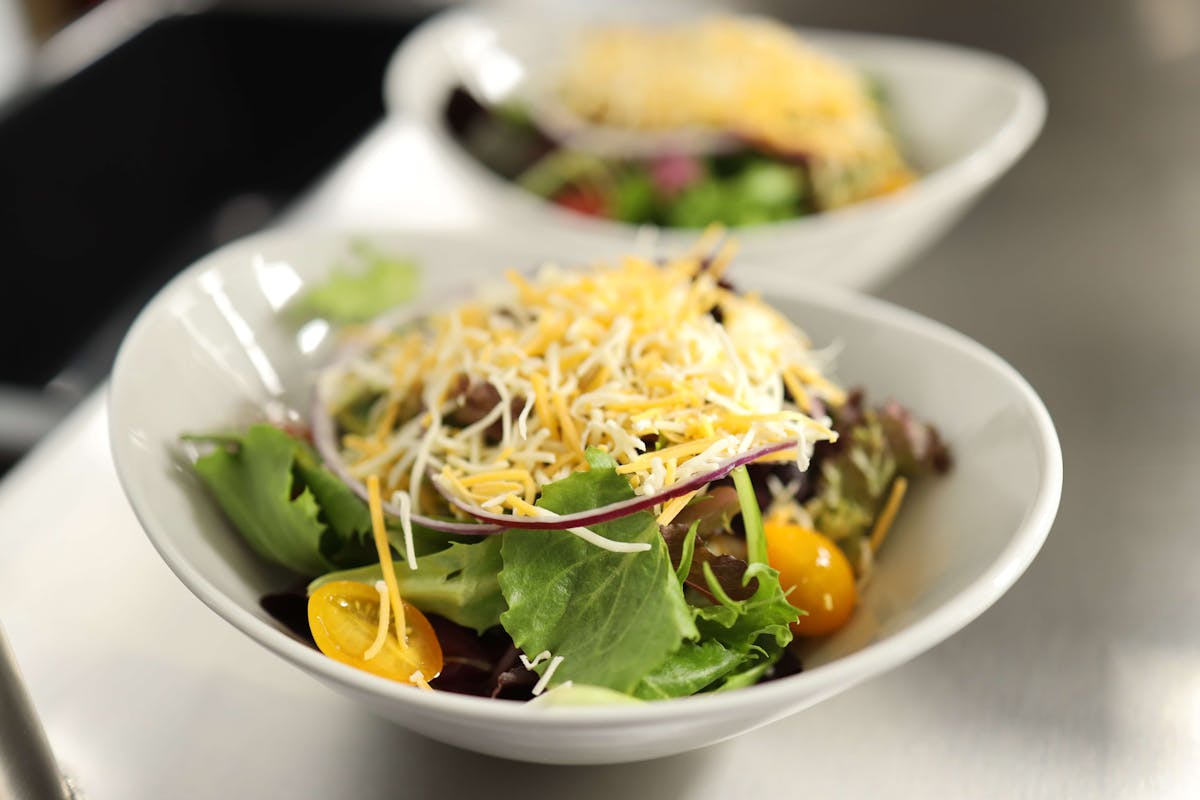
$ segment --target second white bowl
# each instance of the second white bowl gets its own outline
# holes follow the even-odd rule
[[[871,76],[883,86],[902,147],[921,177],[905,191],[810,217],[738,230],[745,261],[755,265],[757,281],[772,284],[804,278],[852,288],[868,288],[898,269],[942,235],[992,183],[1018,160],[1039,134],[1045,115],[1045,99],[1039,84],[1027,71],[1005,58],[956,46],[885,36],[801,30],[804,39]],[[409,36],[398,50],[387,70],[384,93],[390,110],[413,120],[426,130],[448,175],[476,192],[490,214],[509,227],[536,229],[540,239],[581,259],[626,251],[638,230],[632,225],[582,216],[545,201],[496,176],[459,146],[446,125],[444,110],[452,88],[464,83],[496,82],[498,65],[509,64],[506,82],[544,68],[547,44],[564,39],[580,18],[497,9],[456,9],[436,16]],[[660,242],[675,249],[694,238],[695,231],[659,230]]]

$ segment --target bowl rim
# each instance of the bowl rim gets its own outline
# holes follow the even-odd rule
[[[903,190],[813,215],[734,229],[745,247],[787,246],[781,239],[820,227],[866,223],[901,206],[940,196],[968,198],[986,187],[1012,167],[1034,143],[1043,128],[1047,112],[1046,92],[1030,70],[1009,58],[977,48],[924,38],[808,27],[789,25],[804,38],[826,45],[872,48],[881,53],[907,53],[988,67],[1017,93],[1013,110],[983,144],[932,171],[918,174],[917,180]],[[385,70],[382,95],[387,114],[416,121],[438,153],[459,177],[470,182],[471,188],[485,190],[494,211],[520,218],[543,219],[580,236],[628,240],[640,229],[649,227],[665,237],[692,237],[696,230],[638,225],[574,213],[526,191],[488,170],[461,147],[450,133],[442,115],[442,86],[409,92],[410,76],[419,76],[428,87],[431,67],[438,67],[438,55],[446,49],[445,38],[461,36],[460,28],[504,18],[506,14],[529,15],[512,8],[467,6],[438,12],[409,33],[395,50]],[[438,68],[435,81],[446,71]],[[886,69],[875,70],[886,76]]]
[[[323,680],[425,712],[450,713],[461,718],[492,723],[526,723],[534,713],[542,724],[567,729],[581,721],[614,728],[654,719],[658,721],[680,720],[752,705],[788,709],[788,702],[852,685],[908,661],[946,639],[983,613],[1016,582],[1038,553],[1056,517],[1062,489],[1062,454],[1055,427],[1044,405],[1031,386],[1012,366],[986,347],[946,325],[880,299],[838,287],[798,281],[796,295],[834,311],[872,319],[883,324],[937,340],[982,363],[1014,386],[1032,420],[1041,478],[1032,504],[998,557],[967,586],[928,615],[900,631],[848,655],[788,677],[727,692],[616,706],[559,707],[419,690],[356,669],[329,658],[250,612],[216,587],[173,543],[171,521],[160,518],[146,488],[136,480],[134,462],[138,457],[132,435],[137,421],[125,419],[125,395],[137,392],[137,355],[177,299],[195,289],[202,274],[250,259],[259,251],[315,240],[326,242],[407,236],[433,241],[457,239],[456,233],[410,228],[346,228],[287,228],[270,230],[239,239],[210,253],[173,278],[140,312],[119,349],[106,393],[109,445],[119,482],[148,539],[175,575],[205,605],[255,642]],[[780,715],[765,713],[763,723]]]

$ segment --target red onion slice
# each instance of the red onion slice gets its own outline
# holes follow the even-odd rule
[[[446,491],[439,480],[434,479],[433,484],[450,503],[479,519],[508,528],[543,530],[560,530],[608,522],[648,508],[700,488],[713,481],[724,477],[739,466],[757,461],[764,456],[797,446],[795,441],[785,441],[755,448],[722,462],[711,471],[673,485],[656,494],[636,497],[590,510],[564,515],[541,518],[495,513],[466,502]]]

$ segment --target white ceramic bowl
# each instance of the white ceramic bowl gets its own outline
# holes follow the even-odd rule
[[[894,397],[939,426],[953,450],[956,465],[948,475],[920,482],[905,506],[851,625],[808,653],[803,674],[729,693],[610,708],[555,708],[420,691],[336,663],[294,639],[259,607],[262,595],[294,584],[294,578],[262,563],[230,528],[178,450],[179,434],[227,429],[259,419],[267,406],[306,407],[310,375],[324,356],[312,328],[297,330],[280,312],[288,297],[319,278],[347,251],[350,236],[324,233],[278,232],[239,241],[209,256],[175,279],[142,313],[122,346],[112,378],[109,410],[112,450],[122,486],[152,542],[175,573],[204,603],[248,636],[332,687],[360,700],[368,710],[438,740],[485,753],[547,763],[605,763],[639,760],[690,750],[775,721],[913,658],[968,624],[1009,588],[1038,552],[1055,515],[1061,489],[1061,454],[1051,419],[1028,384],[996,355],[943,326],[879,301],[826,287],[796,284],[786,296],[773,298],[820,343],[837,341],[844,347],[837,374],[848,385],[866,385],[875,398]],[[378,248],[418,258],[427,280],[421,302],[495,272],[496,265],[523,266],[519,253],[457,236],[396,232],[367,235]]]
[[[902,147],[922,176],[904,192],[816,216],[739,230],[742,252],[769,283],[808,277],[852,289],[874,286],[943,234],[987,187],[1014,164],[1036,138],[1045,117],[1045,98],[1037,81],[1020,66],[997,56],[950,45],[884,36],[800,30],[807,41],[876,77],[885,88]],[[492,7],[454,10],[437,15],[407,37],[390,63],[385,79],[385,96],[390,110],[413,120],[426,131],[447,174],[479,194],[490,214],[514,227],[534,229],[546,241],[562,240],[561,250],[585,257],[607,254],[628,247],[637,229],[627,224],[585,217],[555,206],[492,174],[457,144],[445,124],[443,113],[450,90],[463,82],[519,89],[521,75],[545,68],[548,52],[580,23],[576,17]],[[672,247],[695,233],[665,229],[658,234]]]

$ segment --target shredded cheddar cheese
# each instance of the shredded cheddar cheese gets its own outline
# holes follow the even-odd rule
[[[397,641],[402,649],[407,647],[405,615],[397,581],[383,517],[379,478],[373,474],[367,480],[369,514],[371,518],[374,539],[385,584],[395,622]],[[381,603],[380,624],[385,636],[376,640],[381,649],[385,640],[388,621],[386,607]],[[372,655],[378,654],[378,649]]]
[[[757,297],[727,290],[699,251],[660,264],[635,256],[579,273],[546,266],[535,278],[508,272],[508,281],[483,297],[399,330],[323,377],[343,387],[331,413],[366,407],[362,428],[340,440],[350,472],[404,503],[405,516],[441,499],[429,489],[429,479],[467,503],[526,516],[547,515],[534,504],[544,485],[586,468],[585,450],[595,447],[611,454],[638,494],[650,495],[709,472],[726,460],[767,444],[792,443],[787,454],[805,468],[814,443],[834,438],[827,419],[809,417],[812,400],[839,403],[842,391],[822,376],[823,358],[792,323]],[[671,519],[687,504],[686,495],[657,512]],[[410,526],[402,519],[409,558],[412,567]],[[599,540],[595,534],[579,528],[582,537]]]
[[[698,489],[675,498],[663,504],[663,509],[657,519],[657,523],[661,526],[670,524],[689,502],[698,494]]]
[[[899,476],[894,479],[888,498],[882,510],[876,520],[869,538],[871,552],[877,552],[882,545],[894,521],[907,490],[908,481],[905,477]]]

